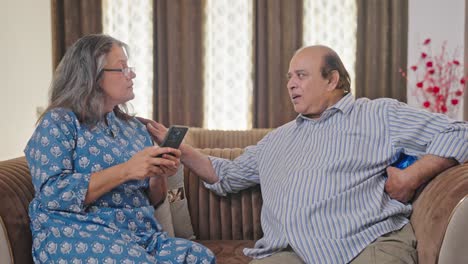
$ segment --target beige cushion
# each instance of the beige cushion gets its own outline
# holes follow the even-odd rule
[[[189,239],[195,239],[194,233],[190,217],[184,186],[184,166],[181,164],[178,171],[175,175],[168,178],[168,198],[171,212],[174,231],[175,236],[177,237]]]
[[[6,228],[2,219],[2,217],[0,217],[0,263],[5,264],[13,264],[13,256],[9,241],[7,235]]]
[[[447,264],[468,263],[468,253],[467,255],[468,241],[468,196],[465,196],[460,202],[454,209],[450,218],[443,241],[441,246],[438,264]]]
[[[161,225],[163,230],[168,233],[169,236],[174,237],[174,229],[172,219],[171,211],[169,202],[167,196],[163,203],[159,205],[159,206],[155,211],[155,217]]]

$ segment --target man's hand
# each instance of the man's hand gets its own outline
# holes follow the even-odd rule
[[[419,187],[428,182],[441,172],[449,168],[458,164],[457,160],[450,158],[445,158],[433,155],[427,154],[416,161],[411,165],[403,170],[393,167],[388,167],[387,170],[388,179],[385,185],[385,190],[389,195],[392,198],[402,202],[409,202]]]
[[[406,173],[406,169],[402,170],[395,167],[387,167],[387,173],[388,177],[387,181],[385,185],[385,190],[389,195],[393,199],[395,199],[403,203],[409,202],[413,197],[417,188],[412,181],[413,177],[412,177]]]
[[[159,145],[161,144],[166,134],[168,129],[163,125],[155,121],[150,119],[146,119],[141,117],[137,117],[138,120],[144,124],[145,124],[152,137],[155,142]]]

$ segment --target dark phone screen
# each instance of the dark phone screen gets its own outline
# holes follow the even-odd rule
[[[160,146],[161,147],[168,147],[178,149],[184,138],[184,137],[188,130],[188,127],[180,126],[171,126],[166,134],[166,135],[163,141]],[[161,158],[162,155],[157,156]]]

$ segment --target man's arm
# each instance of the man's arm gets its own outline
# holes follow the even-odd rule
[[[393,100],[386,100],[385,118],[388,122],[388,134],[391,140],[393,151],[398,154],[402,149],[406,154],[420,156],[421,158],[412,165],[403,170],[392,167],[387,168],[388,179],[385,188],[386,192],[393,198],[403,202],[409,201],[420,186],[429,181],[437,175],[448,168],[460,163],[468,161],[468,123],[452,120],[443,115],[432,113],[411,107],[406,104]]]
[[[405,169],[401,170],[395,167],[388,167],[387,170],[388,179],[385,185],[385,190],[391,198],[395,199],[401,202],[406,202],[410,201],[419,187],[428,182],[441,172],[459,163],[455,160],[427,154],[413,164]]]
[[[213,184],[219,181],[219,177],[216,174],[212,164],[207,155],[195,150],[194,148],[186,144],[182,144],[180,148],[182,153],[181,158],[181,162],[191,170],[197,174],[205,183]]]
[[[213,166],[207,155],[199,152],[189,145],[182,143],[179,149],[182,153],[180,158],[182,163],[197,174],[204,182],[211,184],[218,182],[219,178],[216,174],[214,170]],[[167,128],[157,122],[156,121],[139,117],[137,118],[145,125],[155,141],[159,144],[161,143],[164,137],[167,132]]]

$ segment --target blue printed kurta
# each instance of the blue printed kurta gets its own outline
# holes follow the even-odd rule
[[[105,263],[214,263],[214,256],[208,249],[196,243],[187,240],[168,237],[154,217],[154,210],[147,196],[149,180],[130,181],[118,186],[89,205],[84,204],[91,174],[127,161],[136,153],[153,144],[151,138],[144,125],[134,118],[123,122],[112,112],[106,115],[107,126],[103,121],[92,127],[81,124],[73,112],[61,108],[51,110],[44,116],[26,147],[25,152],[30,169],[35,190],[35,196],[30,205],[29,210],[33,240],[33,258],[36,263],[80,263],[84,264]]]

